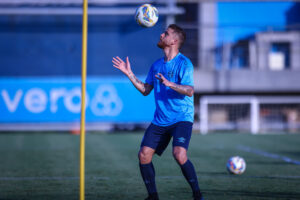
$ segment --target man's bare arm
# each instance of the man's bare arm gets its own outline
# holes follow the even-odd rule
[[[186,95],[190,97],[193,96],[194,92],[194,88],[193,86],[185,85],[179,85],[173,82],[169,82],[171,83],[169,87],[181,94],[182,94]]]
[[[169,87],[177,92],[181,94],[186,95],[190,97],[193,96],[194,92],[194,88],[193,86],[185,85],[180,85],[173,82],[168,81],[161,73],[158,73],[158,74],[154,76],[161,81],[165,86]]]
[[[113,61],[113,66],[121,71],[128,77],[135,87],[137,89],[145,96],[146,96],[152,91],[153,87],[153,86],[146,83],[144,83],[137,78],[134,74],[131,69],[131,66],[128,57],[126,57],[126,63],[120,58],[117,56],[118,57],[113,57],[112,63]]]
[[[153,87],[153,86],[147,83],[144,83],[137,78],[133,73],[130,73],[128,76],[128,77],[133,84],[136,88],[137,89],[145,96],[147,96],[152,91]]]

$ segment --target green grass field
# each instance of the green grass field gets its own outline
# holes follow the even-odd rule
[[[189,156],[195,166],[201,188],[206,200],[220,199],[231,200],[240,199],[244,200],[263,199],[300,199],[300,135],[265,135],[235,134],[213,134],[205,136],[194,134],[190,145]],[[61,133],[1,133],[0,138],[0,200],[45,199],[79,199],[79,136]],[[111,200],[140,200],[146,198],[146,191],[139,173],[137,154],[142,135],[135,133],[126,134],[122,133],[108,134],[91,133],[86,135],[86,199]],[[166,152],[160,157],[155,157],[153,162],[155,166],[158,191],[162,200],[191,200],[191,191],[173,157],[172,158],[170,145]],[[247,165],[246,173],[238,176],[228,174],[225,167],[227,159],[234,155],[239,155],[245,158]]]

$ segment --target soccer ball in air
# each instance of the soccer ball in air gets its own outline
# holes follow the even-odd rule
[[[229,173],[234,174],[240,174],[244,173],[244,172],[246,168],[246,163],[244,159],[242,157],[238,156],[234,156],[230,158],[227,162],[226,167]]]
[[[151,27],[155,25],[158,20],[158,11],[155,7],[150,4],[144,4],[137,8],[135,15],[135,19],[138,24],[143,27]]]

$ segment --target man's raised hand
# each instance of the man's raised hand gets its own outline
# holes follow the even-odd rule
[[[116,56],[115,58],[114,56],[112,60],[113,66],[114,67],[118,69],[124,73],[125,75],[130,76],[128,75],[132,74],[131,67],[129,60],[128,56],[127,58],[126,56],[126,64],[120,57]]]

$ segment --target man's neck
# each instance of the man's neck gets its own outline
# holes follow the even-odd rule
[[[175,57],[176,57],[176,56],[179,52],[180,51],[176,48],[165,48],[164,50],[165,58],[164,56],[164,61],[167,62],[171,60]]]

